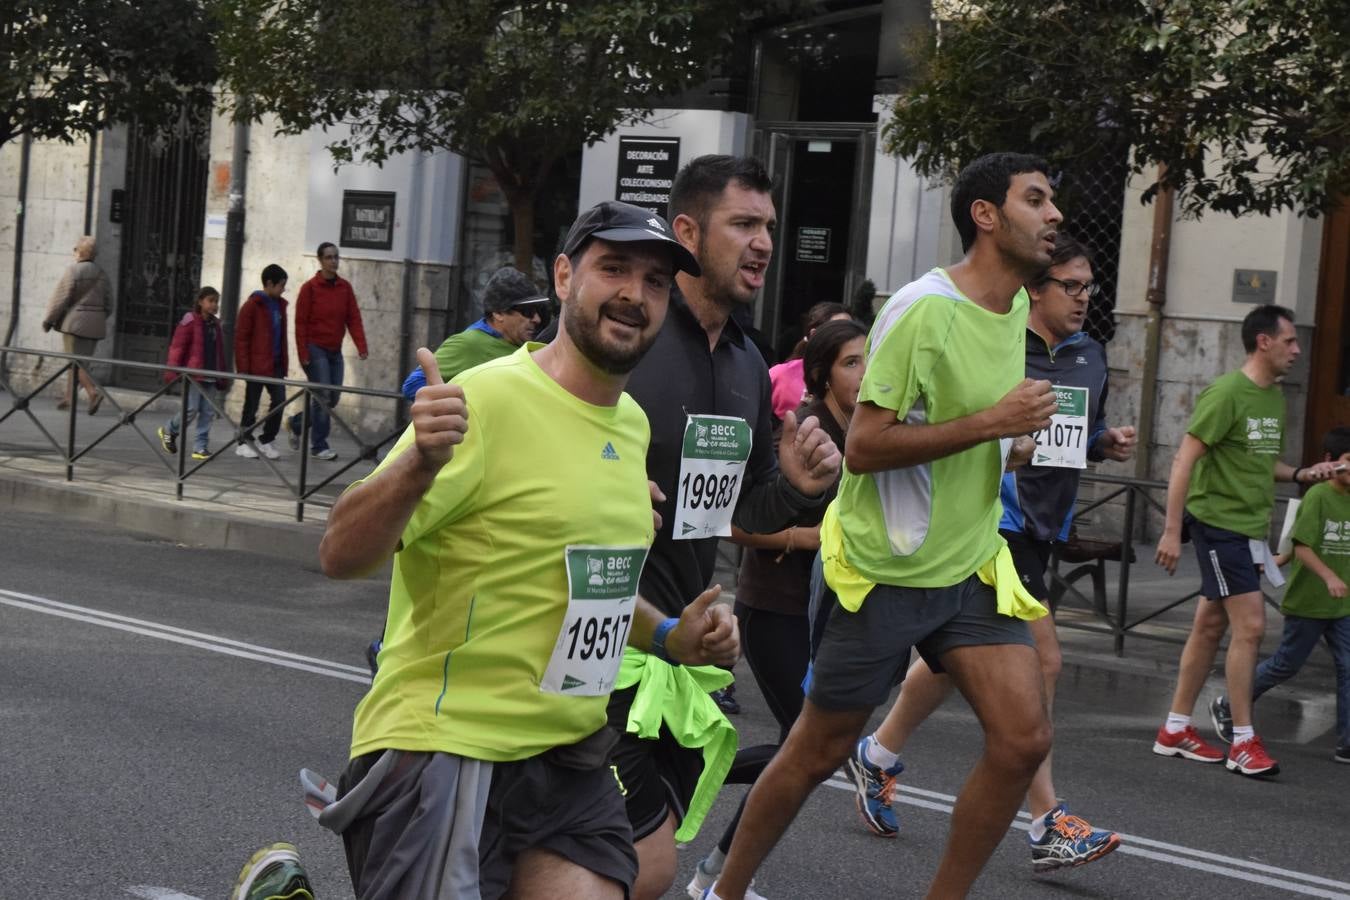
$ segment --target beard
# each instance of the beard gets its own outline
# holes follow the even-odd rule
[[[729,271],[719,271],[707,251],[705,236],[701,234],[695,255],[702,271],[700,278],[703,295],[723,308],[730,309],[753,300],[754,293],[745,293],[738,282],[739,262]]]
[[[592,364],[608,375],[626,375],[634,369],[655,340],[657,333],[641,334],[633,341],[624,343],[606,340],[602,334],[602,319],[608,316],[644,330],[649,324],[649,318],[645,310],[612,299],[601,306],[593,318],[588,316],[576,304],[565,303],[566,318],[562,323],[573,343]]]
[[[1051,255],[1041,247],[1042,237],[1038,234],[1019,234],[1001,208],[996,211],[1007,239],[999,242],[1000,249],[1005,260],[1016,270],[1023,273],[1028,280],[1034,275],[1043,271],[1050,265]]]

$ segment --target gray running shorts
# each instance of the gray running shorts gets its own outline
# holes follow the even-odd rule
[[[572,748],[561,748],[521,761],[490,764],[490,783],[484,802],[473,803],[460,772],[441,763],[462,759],[446,754],[380,751],[353,759],[339,782],[339,796],[344,796],[362,781],[385,753],[396,754],[395,764],[343,834],[352,881],[359,897],[399,900],[425,896],[462,896],[458,890],[435,894],[438,883],[473,872],[472,855],[464,861],[464,852],[477,855],[477,892],[461,894],[495,900],[506,893],[519,856],[532,847],[551,851],[630,890],[638,869],[632,834],[616,775],[607,761],[614,734],[606,728]],[[445,822],[464,816],[480,817],[476,848],[469,846],[475,831],[472,827],[446,829]],[[601,745],[604,756],[575,752],[576,746]]]
[[[813,662],[808,698],[816,705],[830,710],[870,709],[887,701],[891,688],[900,683],[909,664],[911,649],[916,648],[933,671],[942,673],[941,656],[956,647],[1005,644],[1035,645],[1025,621],[997,613],[996,592],[973,574],[960,583],[944,588],[913,588],[876,584],[856,613],[839,606],[821,579],[822,599],[812,604],[828,615]]]

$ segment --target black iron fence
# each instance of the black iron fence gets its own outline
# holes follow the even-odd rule
[[[1067,542],[1055,545],[1047,575],[1052,610],[1066,601],[1090,613],[1095,621],[1081,622],[1058,620],[1057,625],[1111,635],[1116,656],[1123,655],[1126,636],[1181,644],[1185,638],[1137,630],[1141,627],[1201,595],[1199,590],[1133,611],[1131,603],[1131,570],[1138,560],[1134,549],[1135,539],[1151,535],[1147,519],[1149,512],[1165,515],[1166,482],[1086,473],[1081,482],[1100,486],[1096,498],[1078,505],[1076,518],[1098,513],[1097,519],[1117,519],[1119,540],[1073,537]],[[1107,563],[1115,563],[1115,596],[1109,595]],[[1087,596],[1077,587],[1088,578],[1092,596]],[[1143,563],[1154,566],[1151,546]],[[1273,598],[1265,594],[1268,605],[1277,606]]]
[[[299,447],[310,447],[311,401],[325,403],[331,393],[389,399],[393,408],[392,425],[372,437],[364,436],[329,406],[330,421],[344,432],[358,448],[350,459],[315,481],[311,477],[308,452],[297,453],[285,466],[261,454],[259,458],[274,475],[277,483],[295,499],[295,520],[303,521],[305,504],[328,505],[316,494],[342,477],[359,463],[375,460],[380,450],[398,438],[406,421],[406,402],[401,393],[357,387],[329,385],[208,370],[199,370],[123,360],[95,358],[57,352],[5,347],[3,353],[55,361],[58,367],[29,390],[20,394],[0,368],[0,388],[12,398],[9,409],[0,408],[0,428],[12,417],[23,415],[36,427],[51,450],[64,460],[66,481],[74,480],[78,463],[93,454],[112,434],[126,428],[142,439],[176,483],[175,495],[182,500],[184,483],[242,442],[254,443],[271,411],[246,429],[228,415],[222,401],[205,394],[219,422],[230,424],[233,438],[201,460],[191,459],[188,451],[189,387],[195,377],[283,386],[287,396],[280,412],[285,429],[285,410],[299,403]],[[124,405],[95,380],[102,409],[114,411],[116,420],[81,418],[76,381],[79,370],[89,375],[91,366],[133,371],[161,385],[157,390],[137,396],[133,405]],[[178,421],[181,426],[176,457],[165,457],[153,429],[147,433],[141,420],[161,398],[178,389]],[[33,398],[52,387],[69,391],[70,402],[62,437],[53,434],[31,409]]]

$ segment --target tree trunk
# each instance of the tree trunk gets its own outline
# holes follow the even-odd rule
[[[512,215],[514,226],[513,233],[515,267],[527,275],[533,280],[536,276],[533,267],[534,249],[533,245],[535,216],[535,191],[517,189],[506,192]]]

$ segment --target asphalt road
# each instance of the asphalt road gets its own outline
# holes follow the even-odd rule
[[[282,561],[239,553],[209,551],[3,510],[0,523],[0,900],[40,897],[181,900],[224,898],[243,860],[259,845],[283,838],[298,844],[321,899],[351,898],[339,839],[322,830],[303,809],[296,772],[304,765],[335,776],[345,761],[351,713],[365,686],[362,648],[383,622],[383,580],[338,583],[322,579],[313,560]],[[1332,764],[1330,735],[1303,735],[1289,722],[1263,721],[1268,745],[1285,770],[1270,782],[1243,779],[1220,768],[1155,757],[1148,751],[1167,698],[1141,698],[1066,686],[1057,701],[1056,785],[1077,813],[1126,834],[1121,850],[1098,863],[1049,877],[1032,875],[1023,831],[1013,828],[977,883],[974,896],[1067,898],[1350,897],[1350,767]],[[756,886],[772,900],[922,896],[946,838],[951,801],[980,749],[980,732],[963,704],[956,700],[927,723],[906,751],[898,839],[880,840],[863,829],[841,777],[818,789],[760,875]],[[729,787],[694,844],[682,852],[677,898],[696,860],[711,847],[744,788]],[[735,719],[746,744],[767,740],[774,731],[747,674],[738,688],[746,711]]]

